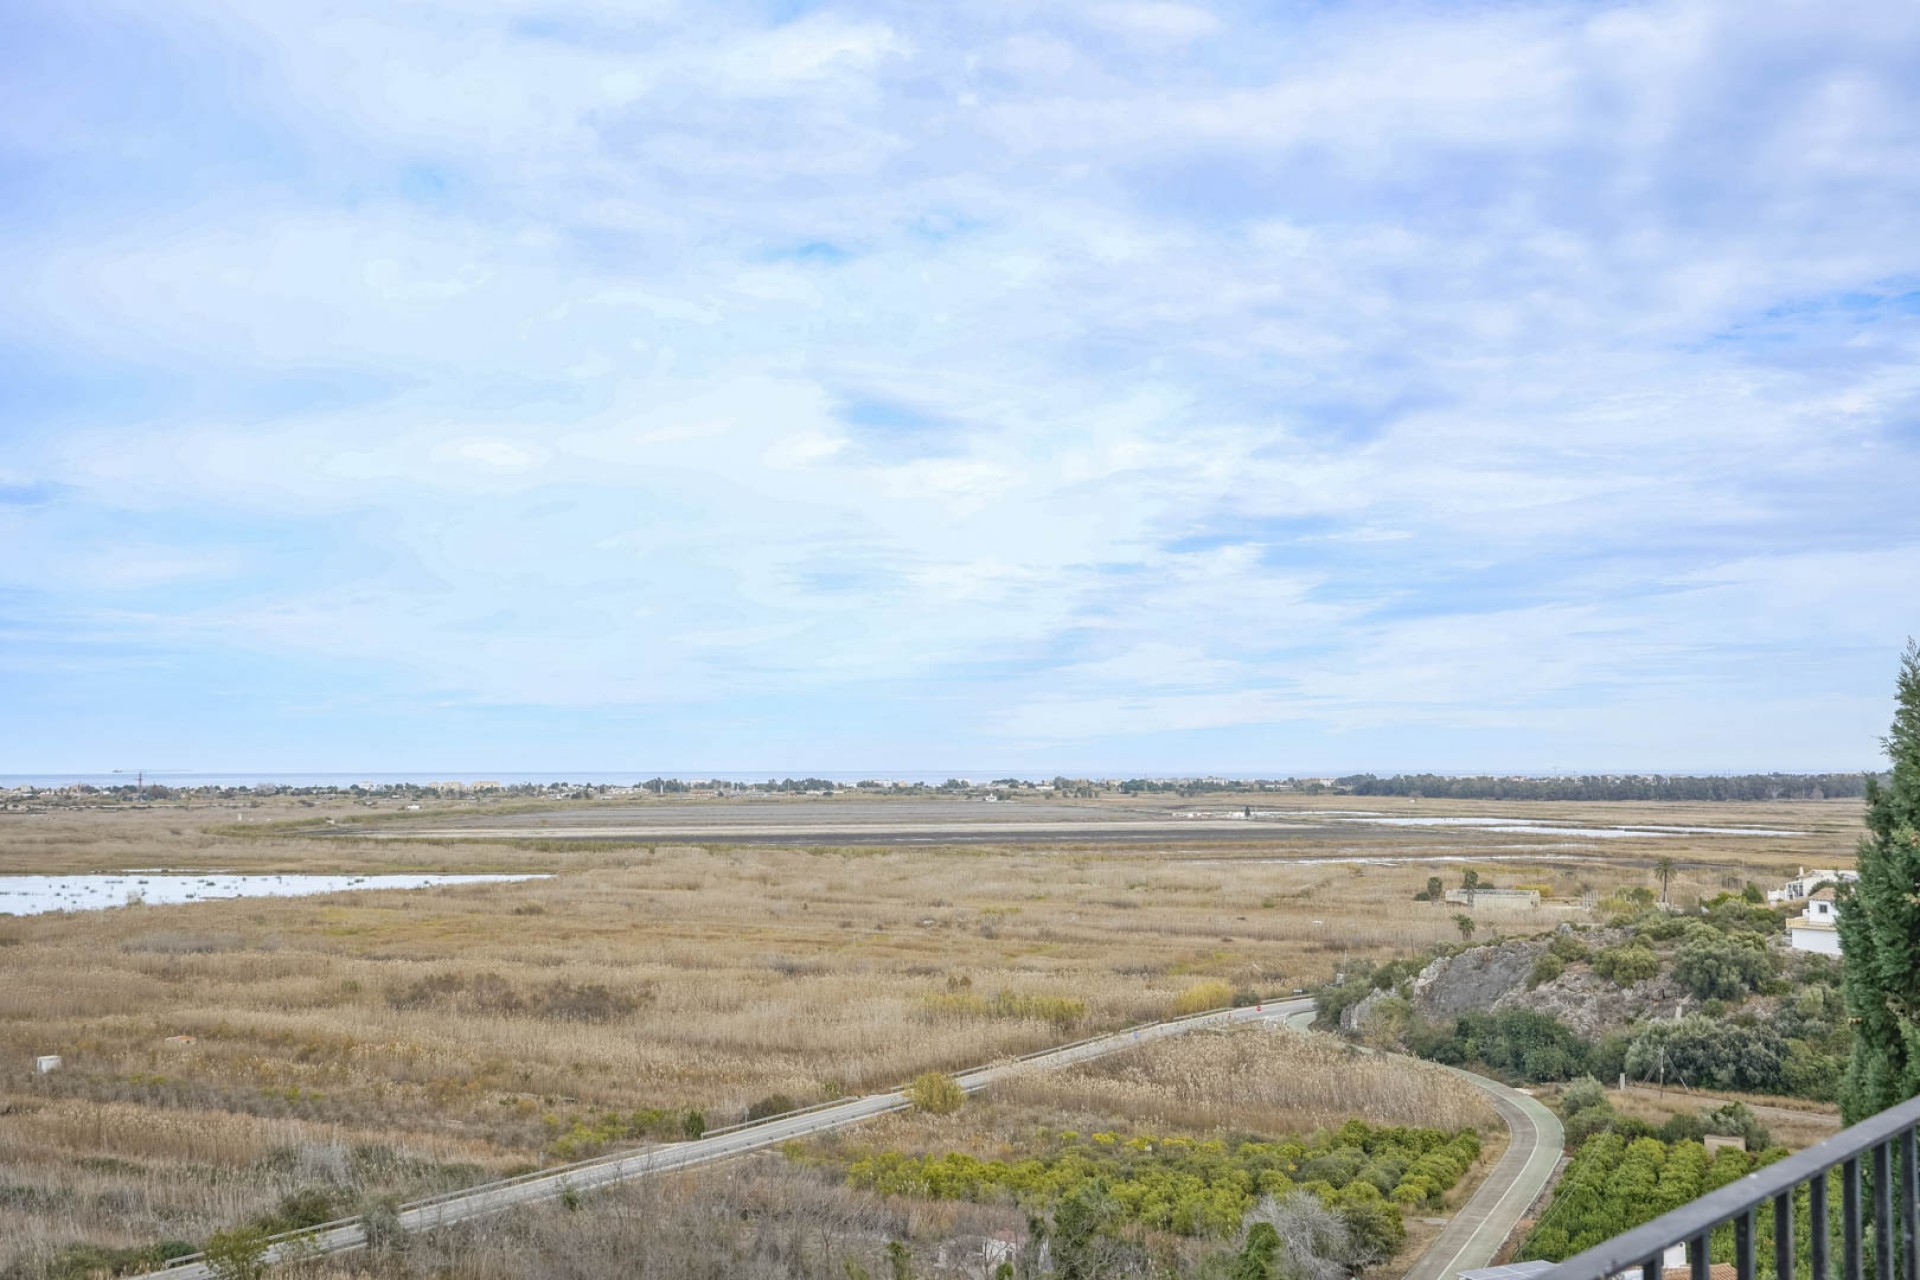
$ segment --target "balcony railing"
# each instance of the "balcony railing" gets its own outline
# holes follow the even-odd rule
[[[1731,1254],[1741,1280],[1869,1280],[1920,1280],[1920,1191],[1916,1185],[1916,1129],[1920,1129],[1920,1097],[1885,1110],[1813,1147],[1794,1154],[1581,1253],[1540,1274],[1536,1280],[1599,1280],[1637,1271],[1647,1280],[1662,1280],[1664,1255],[1674,1246],[1686,1246],[1686,1275],[1671,1280],[1709,1280],[1716,1229],[1731,1227]],[[1834,1223],[1831,1185],[1838,1170],[1838,1222]],[[1807,1243],[1804,1258],[1795,1256],[1803,1233]]]

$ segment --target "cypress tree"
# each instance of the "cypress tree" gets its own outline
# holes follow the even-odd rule
[[[1910,641],[1901,663],[1894,720],[1884,746],[1893,768],[1885,786],[1870,778],[1866,784],[1866,835],[1856,858],[1859,881],[1840,897],[1837,930],[1843,953],[1845,1002],[1854,1024],[1853,1054],[1840,1091],[1844,1122],[1852,1124],[1920,1093],[1920,647]]]

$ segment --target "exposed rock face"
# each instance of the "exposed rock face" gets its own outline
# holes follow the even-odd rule
[[[1586,963],[1570,964],[1559,977],[1530,991],[1526,985],[1535,963],[1548,949],[1547,941],[1502,941],[1431,961],[1412,981],[1409,1001],[1416,1016],[1428,1021],[1448,1021],[1468,1012],[1524,1008],[1556,1017],[1584,1037],[1591,1037],[1621,1028],[1637,1019],[1672,1016],[1688,1002],[1686,994],[1666,972],[1624,989],[1593,973]],[[1363,1030],[1379,1003],[1394,993],[1376,992],[1345,1010],[1341,1018],[1344,1030]],[[1582,938],[1596,950],[1620,940],[1609,933],[1591,933]]]
[[[1413,982],[1413,1007],[1421,1016],[1430,1020],[1449,1019],[1469,1011],[1498,1007],[1500,1001],[1517,990],[1524,990],[1529,973],[1546,948],[1546,943],[1513,941],[1468,949],[1454,956],[1434,960]]]
[[[1586,964],[1570,965],[1560,977],[1529,992],[1524,987],[1500,999],[1495,1008],[1518,1007],[1551,1014],[1587,1038],[1621,1029],[1632,1021],[1675,1017],[1691,1002],[1691,998],[1667,972],[1625,988],[1593,973]]]

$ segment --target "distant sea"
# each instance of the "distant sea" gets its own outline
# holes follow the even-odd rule
[[[937,784],[951,778],[983,781],[1017,774],[973,771],[927,772],[871,771],[867,772],[799,771],[683,771],[665,770],[528,773],[450,770],[434,772],[386,773],[246,773],[153,771],[144,775],[146,783],[185,789],[200,787],[247,788],[266,786],[295,788],[416,785],[427,786],[448,782],[491,781],[505,786],[562,784],[630,786],[657,778],[684,780],[718,780],[745,784],[811,777],[848,784],[872,779]],[[82,784],[105,788],[134,785],[141,775],[128,770],[104,773],[0,774],[0,789],[24,787],[54,788]]]

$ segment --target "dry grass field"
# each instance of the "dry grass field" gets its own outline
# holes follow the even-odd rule
[[[777,1155],[624,1187],[565,1206],[520,1211],[415,1238],[373,1260],[317,1261],[295,1271],[311,1280],[372,1273],[392,1279],[497,1280],[536,1274],[595,1280],[616,1276],[845,1277],[849,1260],[876,1277],[890,1273],[885,1246],[899,1241],[922,1277],[977,1276],[986,1272],[965,1242],[1001,1233],[1022,1238],[1028,1226],[1024,1209],[1007,1199],[985,1203],[884,1196],[849,1186],[839,1172],[864,1152],[965,1153],[984,1159],[1020,1159],[1063,1127],[1114,1133],[1211,1137],[1226,1133],[1308,1134],[1360,1112],[1397,1124],[1481,1127],[1490,1137],[1479,1165],[1448,1198],[1461,1203],[1500,1154],[1496,1117],[1480,1093],[1444,1071],[1408,1059],[1370,1058],[1331,1038],[1272,1029],[1241,1029],[1153,1043],[1115,1058],[997,1086],[949,1117],[900,1112],[861,1128],[798,1144],[791,1160]],[[1400,1255],[1378,1271],[1395,1275],[1430,1239],[1434,1229],[1416,1219]],[[1160,1236],[1154,1244],[1169,1257],[1191,1256],[1232,1243]]]
[[[894,1085],[923,1070],[961,1067],[1171,1012],[1200,983],[1271,995],[1324,980],[1347,958],[1375,960],[1457,937],[1452,909],[1412,901],[1431,873],[1454,885],[1468,864],[1496,883],[1545,885],[1564,902],[1531,914],[1480,911],[1478,938],[1591,918],[1580,898],[1652,882],[1653,857],[1677,859],[1676,899],[1851,857],[1857,804],[1540,806],[1421,803],[1418,813],[1787,828],[1807,836],[1588,840],[1443,828],[1326,827],[1273,844],[786,848],[548,840],[423,842],[301,837],[275,822],[346,823],[362,811],[281,802],[243,812],[178,807],[0,815],[0,874],[155,868],[250,871],[531,871],[553,878],[514,884],[235,901],[0,919],[0,1274],[71,1240],[124,1245],[201,1237],[315,1183],[406,1195],[676,1129],[690,1109],[715,1126],[778,1094],[799,1104]],[[1117,1075],[1096,1086],[1087,1105],[1119,1106],[1129,1086]],[[1033,1105],[1067,1105],[1064,1082],[1033,1082]],[[469,811],[449,806],[382,818],[393,826]],[[34,1077],[34,1055],[63,1054],[64,1070]],[[1324,1105],[1301,1097],[1291,1107],[1301,1123]]]

